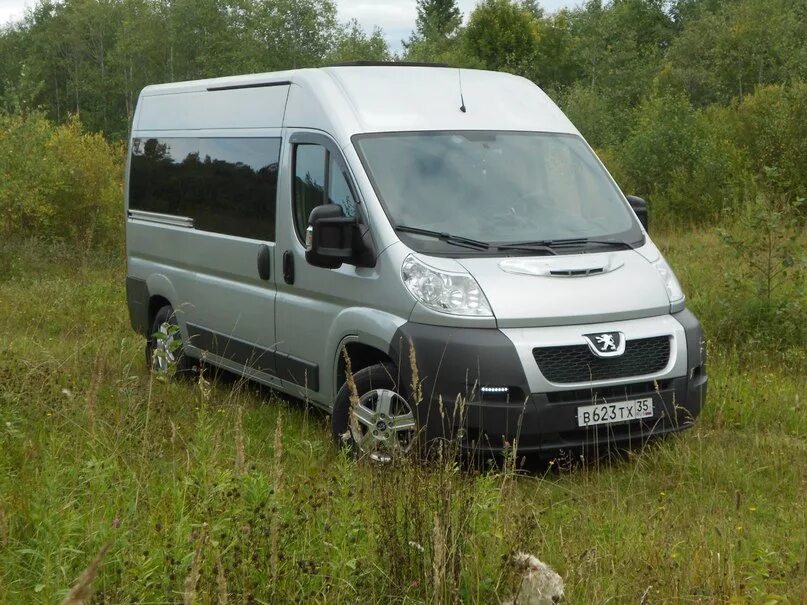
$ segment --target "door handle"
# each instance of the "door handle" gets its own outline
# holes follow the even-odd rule
[[[288,284],[293,284],[295,279],[294,264],[294,254],[288,250],[283,253],[283,273],[284,281]]]
[[[271,254],[269,246],[264,244],[259,247],[257,258],[258,275],[259,274],[261,280],[269,280],[271,276]]]

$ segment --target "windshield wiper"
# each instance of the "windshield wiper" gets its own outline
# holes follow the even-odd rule
[[[504,244],[497,247],[500,249],[521,249],[544,248],[557,255],[555,249],[581,247],[590,244],[608,245],[621,247],[627,249],[633,249],[633,246],[627,242],[619,240],[606,240],[583,238],[570,238],[568,239],[561,239],[519,242]]]
[[[395,226],[395,231],[432,237],[453,245],[476,249],[485,250],[491,248],[488,243],[481,241],[454,235],[448,233],[402,225]]]
[[[550,246],[551,242],[539,241],[534,242],[521,242],[496,245],[497,250],[505,250],[503,251],[511,250],[518,251],[541,252],[551,255],[557,255],[557,252]]]
[[[614,246],[626,249],[633,249],[633,246],[629,243],[625,241],[619,240],[607,240],[589,239],[585,239],[580,243],[587,244],[594,244],[607,245]]]

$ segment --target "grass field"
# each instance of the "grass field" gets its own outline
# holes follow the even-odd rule
[[[2,250],[0,281],[0,603],[57,603],[105,544],[109,546],[93,585],[96,603],[228,602],[233,603],[438,603],[458,601],[498,603],[514,594],[517,576],[508,555],[521,550],[535,554],[564,577],[568,603],[807,603],[807,422],[804,346],[744,346],[740,341],[710,338],[710,390],[706,409],[694,429],[615,462],[574,465],[530,463],[528,471],[501,464],[484,473],[458,470],[453,460],[427,467],[405,463],[384,469],[347,459],[330,444],[327,416],[296,401],[283,401],[251,385],[168,382],[153,379],[144,369],[142,340],[127,326],[123,262],[59,257],[24,247]],[[722,323],[729,307],[719,305],[730,261],[713,233],[703,232],[660,238],[709,334],[731,334]]]

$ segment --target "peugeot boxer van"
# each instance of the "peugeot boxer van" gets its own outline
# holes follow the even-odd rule
[[[503,73],[432,66],[357,64],[151,86],[142,90],[133,120],[126,185],[127,293],[132,326],[147,339],[147,361],[185,371],[203,361],[314,403],[331,413],[334,436],[370,457],[385,459],[423,439],[456,436],[465,447],[500,450],[515,446],[523,452],[642,440],[692,426],[704,402],[707,382],[703,334],[675,275],[647,234],[647,205],[640,199],[624,195],[577,129],[539,88],[526,79]]]

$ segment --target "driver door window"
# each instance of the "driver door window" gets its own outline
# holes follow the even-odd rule
[[[332,203],[341,206],[346,217],[356,216],[356,202],[339,162],[325,147],[313,144],[299,144],[294,147],[294,189],[293,210],[295,226],[299,239],[303,241],[311,211],[317,206],[326,203]]]

